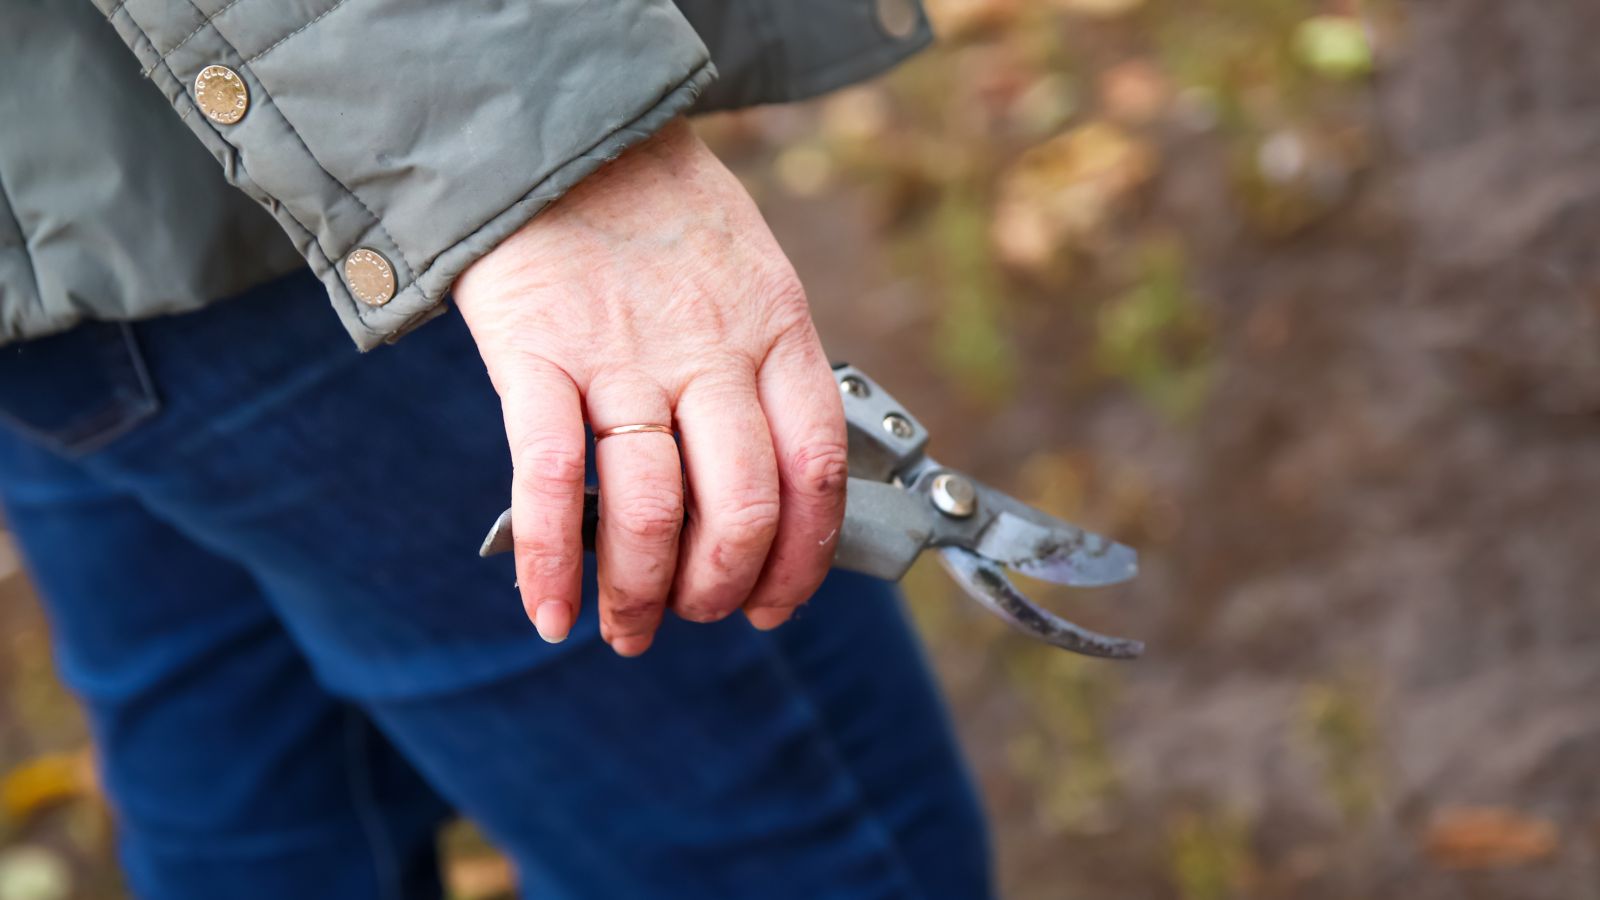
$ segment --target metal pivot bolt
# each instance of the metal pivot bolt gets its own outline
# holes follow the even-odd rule
[[[859,398],[864,398],[870,395],[870,389],[865,381],[855,376],[847,376],[840,381],[840,389],[843,394]]]
[[[895,437],[901,439],[908,439],[913,436],[915,430],[910,421],[904,416],[898,413],[891,413],[883,419],[883,426],[886,431]]]
[[[971,482],[959,476],[949,473],[941,473],[934,478],[930,486],[930,497],[935,507],[942,513],[953,518],[968,518],[976,511],[977,497],[975,489]]]

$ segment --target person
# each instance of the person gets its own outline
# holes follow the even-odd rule
[[[0,36],[0,497],[50,618],[60,672],[87,707],[130,889],[143,898],[438,897],[437,830],[450,814],[467,814],[514,860],[527,895],[542,898],[983,898],[990,893],[986,831],[937,694],[888,585],[827,570],[842,514],[847,463],[840,401],[800,283],[748,194],[683,121],[691,112],[797,99],[881,72],[931,39],[914,0],[315,0],[3,0]],[[510,496],[517,537],[515,561],[477,559],[475,544]],[[603,486],[595,554],[584,554],[578,529],[586,477]]]

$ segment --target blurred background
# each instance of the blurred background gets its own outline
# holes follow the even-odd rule
[[[1054,608],[1091,627],[1148,639],[1148,658],[1129,665],[1084,660],[1015,638],[929,567],[913,571],[906,588],[993,816],[1003,896],[1019,900],[1295,898],[1600,898],[1600,253],[1600,6],[1591,2],[1214,0],[930,0],[941,44],[883,81],[802,106],[706,119],[699,126],[753,190],[809,287],[830,354],[864,367],[927,424],[939,459],[1141,549],[1145,571],[1133,586],[1081,593],[1028,585]],[[0,557],[0,900],[121,897],[90,755],[73,702],[53,680],[45,632],[14,557]],[[506,897],[514,874],[464,825],[450,835],[452,891],[459,900]]]

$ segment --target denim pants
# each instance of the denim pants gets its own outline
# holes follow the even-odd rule
[[[522,614],[509,558],[478,559],[476,544],[509,497],[510,473],[498,403],[460,317],[446,315],[393,346],[356,354],[310,274],[297,274],[192,314],[137,323],[86,325],[60,336],[0,349],[0,497],[51,619],[59,671],[87,708],[118,823],[123,866],[134,894],[155,900],[439,897],[436,829],[455,812],[473,818],[515,861],[527,896],[539,898],[983,898],[990,895],[985,828],[936,692],[890,587],[837,572],[793,622],[765,635],[736,616],[711,626],[669,621],[643,658],[619,659],[597,637],[592,576],[574,635],[560,646],[542,643]]]

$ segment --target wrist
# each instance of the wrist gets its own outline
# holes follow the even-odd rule
[[[465,311],[480,291],[479,286],[494,284],[531,265],[550,273],[561,271],[573,278],[573,250],[584,256],[614,251],[647,235],[676,235],[688,226],[680,219],[686,215],[694,221],[726,206],[726,200],[707,188],[706,179],[716,179],[722,165],[680,116],[588,176],[467,268],[457,279],[454,292],[457,305]],[[680,256],[694,248],[678,247]]]

